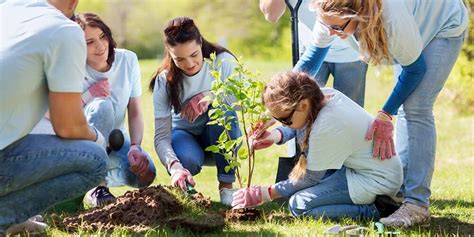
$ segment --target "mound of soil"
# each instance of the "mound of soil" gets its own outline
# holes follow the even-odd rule
[[[136,232],[143,232],[159,225],[174,228],[181,227],[200,232],[205,231],[214,231],[223,227],[224,220],[218,221],[209,222],[209,225],[204,228],[195,223],[194,219],[179,217],[184,211],[184,206],[174,195],[161,185],[158,186],[150,187],[134,191],[129,191],[112,203],[101,208],[91,209],[81,214],[72,217],[68,217],[63,220],[64,227],[68,230],[77,230],[79,229],[95,231],[99,229],[108,230],[112,230],[118,227],[124,228]],[[191,201],[204,207],[210,207],[210,199],[205,197],[202,194],[198,193],[191,196]]]
[[[227,210],[225,213],[225,220],[235,222],[240,221],[254,221],[261,217],[261,213],[258,209],[252,208],[246,208],[244,209],[235,209]]]

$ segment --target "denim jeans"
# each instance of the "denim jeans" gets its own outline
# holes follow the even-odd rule
[[[107,167],[107,175],[105,179],[107,187],[129,186],[138,188],[146,186],[143,184],[139,184],[138,177],[129,170],[130,164],[127,157],[128,152],[130,148],[130,137],[127,132],[122,131],[125,139],[123,146],[119,151],[112,151],[109,155],[109,161]],[[112,105],[111,100],[99,98],[93,100],[86,106],[84,111],[89,124],[97,128],[104,136],[108,141],[108,136],[115,126],[114,116],[115,112]],[[149,170],[156,174],[156,170],[153,162],[150,156],[145,152],[150,165]]]
[[[433,112],[433,105],[439,93],[442,89],[458,56],[464,40],[464,33],[460,36],[451,38],[434,38],[426,47],[422,52],[426,62],[427,70],[420,84],[415,90],[406,100],[403,105],[399,110],[396,128],[396,148],[403,164],[404,176],[404,181],[401,190],[405,197],[405,201],[422,206],[429,206],[429,200],[431,193],[430,186],[434,169],[434,163],[436,147],[436,130]],[[397,78],[401,72],[401,65],[395,65],[395,78]]]
[[[106,174],[107,155],[104,149],[93,142],[84,140],[64,140],[54,135],[30,134],[10,145],[0,152],[0,236],[9,226],[22,222],[55,204],[78,197],[103,181]]]
[[[315,77],[320,86],[326,86],[330,74],[333,74],[334,80],[333,87],[341,92],[354,101],[362,107],[364,107],[365,90],[366,78],[366,74],[368,66],[365,62],[359,61],[354,62],[342,63],[336,63],[324,62]]]
[[[205,151],[205,148],[211,145],[215,145],[217,143],[219,136],[224,129],[218,125],[205,125],[202,129],[202,133],[198,135],[193,134],[184,130],[178,129],[172,129],[172,147],[183,166],[185,168],[190,171],[193,176],[199,173],[203,165],[206,157],[212,157],[216,163],[218,181],[227,183],[231,183],[235,182],[235,173],[233,169],[230,169],[227,173],[224,168],[229,165],[228,161],[221,154]],[[233,116],[234,118],[231,123],[231,130],[229,131],[231,139],[236,139],[242,135],[237,120],[237,114],[232,111],[228,111],[224,116]]]
[[[353,203],[349,193],[346,175],[346,169],[344,166],[342,169],[338,170],[331,174],[325,176],[317,185],[298,191],[291,196],[289,200],[289,211],[295,216],[309,216],[317,218],[323,217],[332,219],[336,219],[344,217],[349,217],[354,219],[365,218],[379,219],[379,213],[374,204],[358,205]]]

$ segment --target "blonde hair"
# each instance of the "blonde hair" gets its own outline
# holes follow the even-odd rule
[[[349,19],[358,21],[359,43],[363,60],[378,65],[385,61],[391,61],[391,57],[388,48],[388,41],[385,30],[383,19],[383,7],[382,0],[314,0],[311,4],[311,8],[318,9],[321,14],[328,16],[337,16],[345,19]]]
[[[310,109],[304,138],[301,144],[301,148],[302,152],[300,156],[297,164],[293,169],[289,177],[292,180],[297,180],[302,178],[306,173],[306,152],[309,142],[309,136],[311,131],[311,127],[323,105],[324,96],[315,80],[305,73],[301,72],[300,73],[288,71],[276,75],[266,84],[262,98],[264,105],[271,108],[277,108],[282,111],[290,111],[297,107],[301,100],[308,99],[310,103]]]

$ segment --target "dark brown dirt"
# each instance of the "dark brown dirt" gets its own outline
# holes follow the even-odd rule
[[[112,230],[119,227],[136,232],[143,232],[157,226],[167,226],[173,229],[180,227],[199,232],[203,232],[214,231],[218,229],[222,229],[224,221],[220,215],[220,222],[213,214],[206,214],[209,218],[202,218],[201,216],[190,218],[180,217],[181,214],[185,214],[183,205],[174,195],[161,185],[133,191],[129,191],[112,203],[101,208],[91,209],[83,213],[76,216],[64,218],[63,223],[67,230],[78,230],[78,229],[95,231],[99,229],[108,230]],[[210,199],[205,197],[202,194],[198,193],[191,196],[191,202],[206,208],[210,207]],[[205,220],[210,218],[211,221]]]
[[[260,218],[261,214],[259,210],[252,208],[247,208],[243,209],[233,209],[225,211],[225,220],[235,222],[240,221],[254,221]]]

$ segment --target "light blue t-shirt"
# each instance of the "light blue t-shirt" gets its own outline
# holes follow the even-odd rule
[[[141,96],[142,90],[140,76],[140,69],[137,56],[134,52],[124,49],[115,49],[115,58],[111,68],[106,72],[98,72],[87,64],[86,72],[86,76],[83,91],[87,90],[91,85],[100,80],[107,78],[110,86],[110,99],[114,108],[115,116],[114,120],[115,122],[114,129],[125,129],[125,118],[130,98]]]
[[[86,62],[86,45],[83,31],[76,23],[70,20],[54,7],[42,1],[9,1],[0,3],[0,10],[2,17],[0,24],[0,126],[0,150],[4,148],[28,134],[46,113],[48,105],[48,91],[59,92],[81,92]]]
[[[192,123],[185,119],[181,118],[180,114],[176,114],[172,109],[166,87],[167,86],[166,73],[164,72],[156,77],[155,85],[153,93],[154,103],[154,114],[155,118],[163,118],[168,116],[172,116],[172,129],[182,129],[197,135],[201,133],[207,122],[207,116],[204,114],[200,116]],[[201,70],[195,76],[189,76],[183,75],[183,88],[180,99],[181,103],[185,102],[201,92],[210,91],[214,80],[210,73],[212,69],[208,63],[204,62]],[[221,74],[221,79],[226,78],[233,74],[236,65],[234,61],[236,60],[232,55],[226,52],[224,52],[217,55],[217,60],[222,62],[219,69]]]
[[[299,18],[298,27],[299,34],[298,36],[299,40],[300,56],[304,52],[308,45],[312,43],[312,31],[316,21],[317,15],[315,12],[310,11],[309,6],[312,0],[302,0],[301,4],[298,11],[298,20]],[[349,44],[348,40],[344,40],[339,38],[335,39],[324,61],[332,63],[345,63],[359,61],[360,59],[358,50],[356,50]],[[295,7],[297,0],[290,0],[291,5]]]
[[[365,136],[366,132],[373,119],[365,110],[339,91],[329,88],[323,88],[323,94],[331,96],[326,105],[320,110],[315,121],[312,126],[309,140],[307,160],[307,170],[320,171],[332,169],[340,169],[344,166],[347,167],[346,173],[350,197],[355,204],[366,204],[373,203],[376,195],[395,195],[401,185],[403,180],[402,165],[398,155],[386,160],[382,160],[372,157],[373,141],[366,141]]]
[[[390,54],[396,62],[404,66],[409,65],[417,59],[423,50],[433,38],[437,37],[441,38],[456,37],[460,35],[466,30],[468,23],[468,13],[466,8],[461,0],[383,0],[384,11],[383,14],[384,25],[388,40]],[[329,36],[328,30],[320,23],[316,23],[313,31],[313,35],[315,46],[323,48],[329,46],[337,36]],[[353,41],[351,45],[356,45]],[[349,40],[354,40],[354,37]]]

